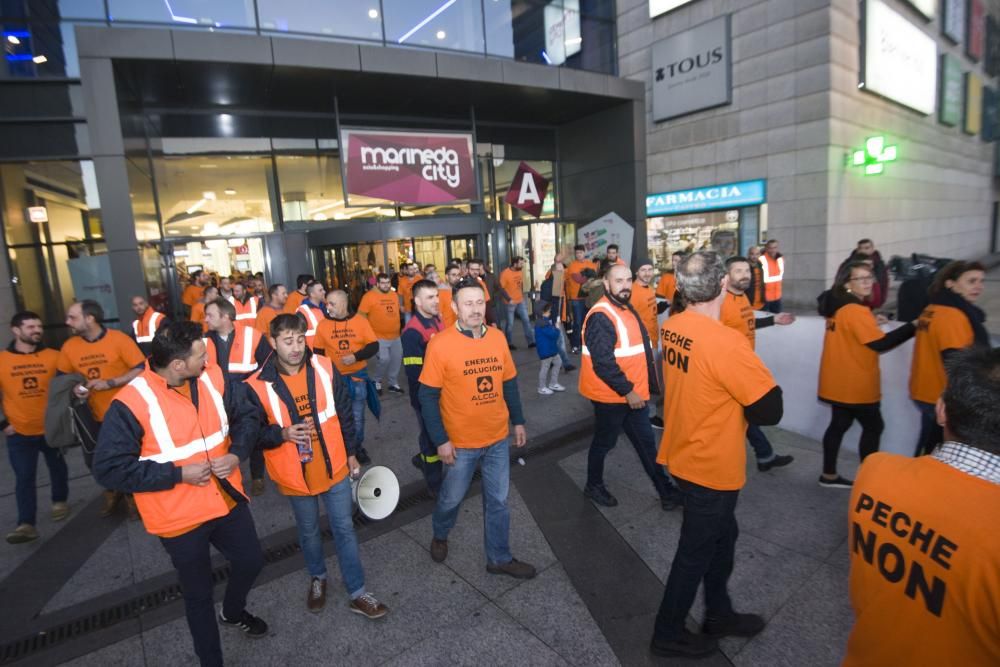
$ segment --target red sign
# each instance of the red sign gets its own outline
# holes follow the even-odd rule
[[[342,133],[346,200],[352,195],[382,199],[401,204],[441,204],[459,201],[475,201],[479,199],[476,178],[471,134],[350,130],[344,129]]]
[[[975,61],[979,61],[982,57],[983,53],[983,49],[985,26],[985,12],[982,0],[970,0],[967,7],[968,19],[966,42],[966,52],[969,57]]]
[[[504,200],[507,204],[524,211],[535,217],[540,217],[550,181],[523,161],[519,165],[519,166]]]

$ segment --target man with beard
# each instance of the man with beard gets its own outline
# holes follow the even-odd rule
[[[234,307],[236,311],[236,323],[242,326],[247,325],[253,326],[256,320],[258,312],[258,301],[247,289],[243,283],[238,282],[233,284],[231,297],[227,299]]]
[[[595,418],[594,436],[589,450],[587,482],[583,493],[597,504],[610,507],[617,505],[617,500],[605,487],[603,476],[605,457],[615,446],[622,429],[635,449],[644,468],[654,485],[664,510],[677,508],[679,493],[656,461],[656,448],[647,406],[651,393],[659,393],[652,346],[649,335],[630,302],[632,291],[632,275],[628,266],[612,265],[603,278],[605,294],[591,309],[583,322],[581,368],[578,391],[593,402]]]
[[[134,296],[131,301],[131,307],[137,318],[132,323],[135,340],[143,354],[148,356],[150,349],[151,342],[158,328],[167,323],[165,316],[151,307],[147,299],[143,296]]]
[[[390,277],[383,273],[376,275],[376,288],[365,293],[358,307],[358,313],[368,319],[377,338],[379,346],[378,356],[374,372],[376,390],[381,395],[383,382],[388,383],[390,392],[400,394],[404,393],[397,381],[402,360],[402,348],[400,340],[400,301],[398,293],[392,290]]]
[[[449,264],[446,269],[445,276],[446,284],[439,288],[439,303],[440,315],[442,322],[445,327],[453,326],[457,320],[457,316],[454,310],[451,306],[452,300],[452,293],[454,288],[462,277],[462,273],[461,266],[457,264]]]
[[[10,322],[13,340],[5,351],[0,352],[0,389],[4,418],[0,422],[0,426],[6,438],[10,462],[14,472],[17,515],[16,528],[5,537],[10,544],[26,543],[37,539],[36,520],[37,497],[36,490],[36,477],[38,454],[43,455],[50,475],[52,504],[51,519],[56,522],[65,519],[71,511],[68,502],[68,469],[61,450],[47,445],[44,433],[44,421],[49,383],[56,373],[58,351],[46,348],[42,343],[43,328],[40,316],[30,311],[16,313]]]

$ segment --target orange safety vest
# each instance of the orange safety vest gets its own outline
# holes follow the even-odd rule
[[[170,390],[165,380],[148,367],[121,390],[114,399],[127,407],[143,429],[139,459],[172,464],[177,467],[209,461],[226,455],[230,449],[229,424],[224,404],[225,383],[219,367],[207,367],[197,381],[199,400],[197,407],[180,393]],[[168,535],[228,514],[230,509],[219,484],[213,483],[202,486],[180,483],[169,489],[152,492],[135,492],[134,497],[146,530],[154,535]],[[237,493],[242,491],[241,472],[237,465],[226,481]]]
[[[232,333],[233,339],[232,343],[229,347],[228,372],[238,374],[246,374],[256,371],[258,366],[255,356],[256,349],[261,339],[261,333],[249,325],[234,328]],[[206,346],[206,366],[218,365],[216,347],[212,338],[206,336],[203,340]]]
[[[246,303],[241,302],[231,295],[227,299],[234,307],[236,311],[236,321],[242,324],[248,324],[252,325],[257,316],[257,299],[252,296],[246,300]]]
[[[782,296],[782,285],[784,270],[784,257],[779,257],[775,260],[765,253],[759,257],[759,261],[762,270],[764,289],[764,299],[768,302],[780,300]]]
[[[645,400],[649,400],[649,378],[641,325],[638,319],[629,312],[616,307],[605,296],[595,303],[588,313],[583,323],[582,332],[583,341],[581,370],[579,380],[579,393],[594,401],[604,403],[627,403],[626,398],[618,394],[596,375],[590,353],[586,345],[586,334],[587,322],[594,313],[600,312],[608,317],[615,326],[617,333],[617,339],[614,353],[617,363],[629,381],[633,383],[635,391]]]
[[[321,310],[302,304],[296,310],[304,315],[307,323],[307,330],[305,334],[308,349],[313,349],[313,343],[318,325],[325,317]]]
[[[316,392],[313,408],[313,419],[317,420],[322,436],[319,446],[325,446],[329,457],[333,474],[347,465],[347,454],[335,405],[333,380],[334,374],[332,363],[328,358],[311,354],[309,362],[313,369]],[[311,495],[304,474],[304,468],[301,462],[296,444],[286,440],[278,448],[264,449],[264,458],[269,477],[278,484],[304,495]],[[267,415],[268,423],[285,428],[293,424],[288,407],[277,394],[272,383],[261,379],[259,372],[246,381],[256,394]],[[314,452],[314,456],[322,454]]]
[[[136,342],[139,343],[150,343],[153,339],[157,329],[164,319],[162,314],[149,307],[141,318],[134,320],[132,324]]]

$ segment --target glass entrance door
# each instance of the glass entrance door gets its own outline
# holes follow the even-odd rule
[[[479,256],[478,249],[478,240],[476,236],[449,236],[447,240],[448,262],[460,263]]]
[[[383,244],[378,242],[320,247],[315,249],[316,263],[320,273],[318,277],[328,289],[343,289],[348,293],[351,307],[356,308],[365,291],[374,283],[375,275],[383,270]]]

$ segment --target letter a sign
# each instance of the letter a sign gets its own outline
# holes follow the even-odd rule
[[[550,181],[522,161],[519,166],[504,201],[513,207],[524,211],[537,218],[542,214],[543,202],[546,196]]]

